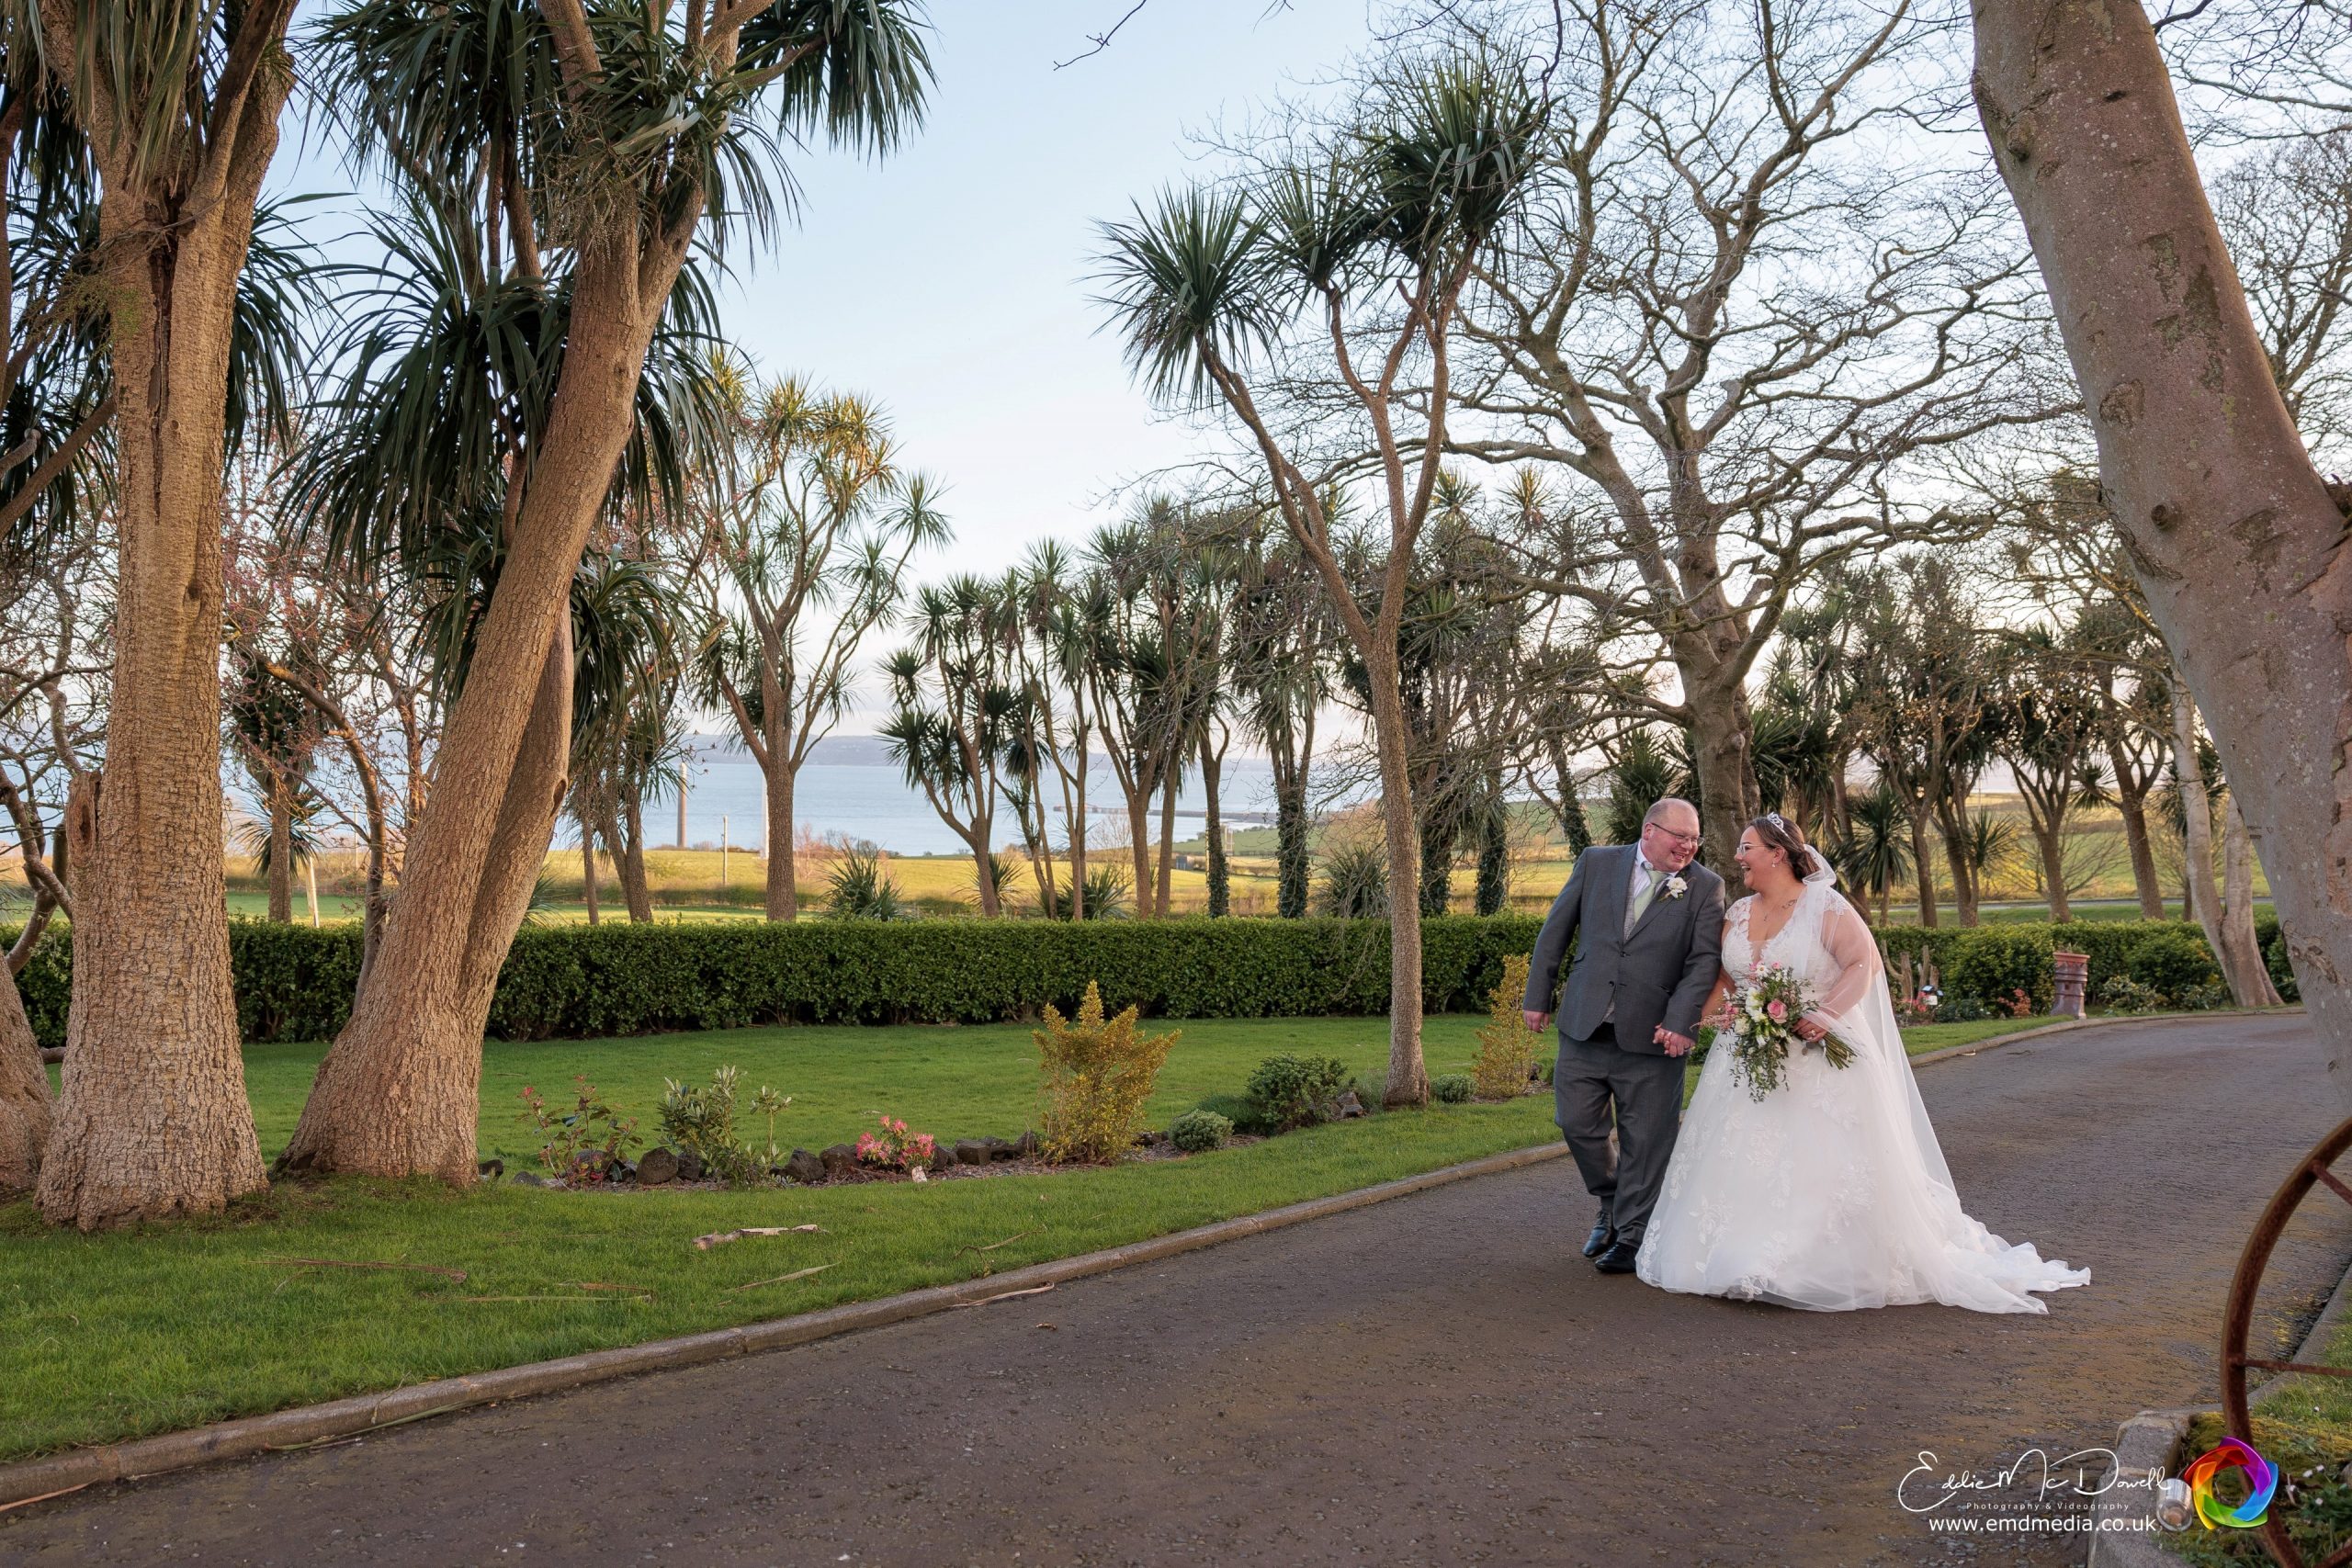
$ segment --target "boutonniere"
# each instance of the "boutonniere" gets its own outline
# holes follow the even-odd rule
[[[1663,885],[1663,890],[1666,897],[1670,899],[1679,899],[1688,892],[1688,886],[1684,878],[1678,874],[1668,874]]]

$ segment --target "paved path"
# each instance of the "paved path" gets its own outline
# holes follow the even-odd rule
[[[1988,1317],[1926,1306],[1833,1316],[1664,1294],[1595,1273],[1573,1253],[1589,1213],[1566,1161],[1483,1179],[1005,1303],[784,1352],[425,1422],[356,1443],[94,1492],[0,1518],[0,1563],[16,1564],[908,1563],[2054,1563],[2080,1562],[2085,1538],[1934,1538],[1893,1503],[1895,1480],[1928,1449],[1945,1465],[1995,1467],[2030,1443],[2060,1453],[2109,1442],[2121,1415],[2212,1396],[2218,1309],[2236,1247],[2275,1180],[2339,1115],[2301,1018],[2138,1025],[2052,1038],[1924,1068],[1920,1079],[1967,1204],[1994,1229],[2095,1270],[2090,1288],[2059,1294],[2049,1317]],[[2352,1255],[2352,1210],[2312,1206],[2279,1255],[2277,1337],[2291,1336]]]

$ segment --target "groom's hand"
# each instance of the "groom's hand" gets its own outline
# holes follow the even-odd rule
[[[1528,1010],[1522,1012],[1523,1022],[1530,1031],[1540,1031],[1545,1027],[1549,1021],[1551,1015],[1547,1013]]]
[[[1685,1055],[1694,1048],[1695,1042],[1690,1038],[1671,1032],[1659,1025],[1654,1032],[1654,1043],[1660,1044],[1668,1055],[1678,1057]]]

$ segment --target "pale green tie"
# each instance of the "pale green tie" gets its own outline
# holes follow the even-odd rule
[[[1627,928],[1628,934],[1640,920],[1654,898],[1665,876],[1654,867],[1649,869],[1646,883],[1633,903]],[[1637,875],[1642,873],[1637,866]]]

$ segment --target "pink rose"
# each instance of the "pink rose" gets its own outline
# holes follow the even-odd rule
[[[1784,1002],[1775,998],[1767,1004],[1767,1013],[1774,1022],[1785,1022],[1789,1011]]]

